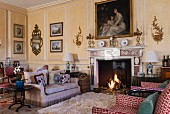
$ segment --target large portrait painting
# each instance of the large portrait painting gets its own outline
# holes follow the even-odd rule
[[[119,38],[120,37],[129,37],[133,35],[133,30],[132,5],[132,0],[110,0],[108,1],[95,3],[95,35],[96,39],[102,39],[109,38],[112,36]]]

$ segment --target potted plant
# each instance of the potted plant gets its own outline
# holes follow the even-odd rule
[[[23,88],[24,86],[24,81],[22,80],[22,76],[20,66],[16,67],[15,66],[14,72],[16,76],[17,80],[16,81],[16,88]]]

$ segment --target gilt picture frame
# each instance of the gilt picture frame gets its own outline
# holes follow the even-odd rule
[[[62,52],[63,50],[63,40],[61,39],[57,40],[50,40],[50,52],[53,53]]]
[[[23,37],[24,33],[23,35],[24,31],[24,25],[16,24],[14,24],[14,37],[19,38],[23,38]]]
[[[50,24],[50,37],[61,36],[63,36],[63,22],[57,22],[59,23],[54,23]]]
[[[100,2],[95,3],[95,38],[98,40],[105,39],[109,38],[113,36],[117,38],[125,37],[129,37],[133,36],[133,25],[132,4],[132,0],[106,0],[108,1]]]
[[[23,41],[14,41],[14,54],[23,54]]]

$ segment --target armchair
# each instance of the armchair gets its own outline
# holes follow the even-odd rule
[[[92,114],[154,114],[169,114],[170,112],[170,84],[168,84],[162,93],[159,95],[156,93],[155,93],[151,95],[146,98],[138,97],[135,96],[121,95],[120,94],[116,95],[116,104],[110,108],[104,109],[106,108],[94,107],[92,109]],[[158,101],[157,99],[158,97]],[[154,96],[155,95],[157,96]]]

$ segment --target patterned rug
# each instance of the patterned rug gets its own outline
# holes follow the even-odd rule
[[[92,112],[92,108],[93,106],[105,108],[111,108],[115,103],[115,99],[114,95],[109,95],[101,93],[87,92],[89,93],[87,93],[73,97],[72,98],[67,100],[51,106],[38,110],[39,113],[42,114],[91,114]]]
[[[6,98],[1,98],[0,101],[0,114],[38,114],[37,110],[41,109],[41,107],[38,107],[31,105],[31,108],[29,108],[25,106],[20,109],[19,108],[19,112],[16,112],[16,109],[21,105],[17,104],[11,107],[13,108],[9,109],[8,108],[12,103],[13,105],[13,98],[12,97],[8,97]]]

